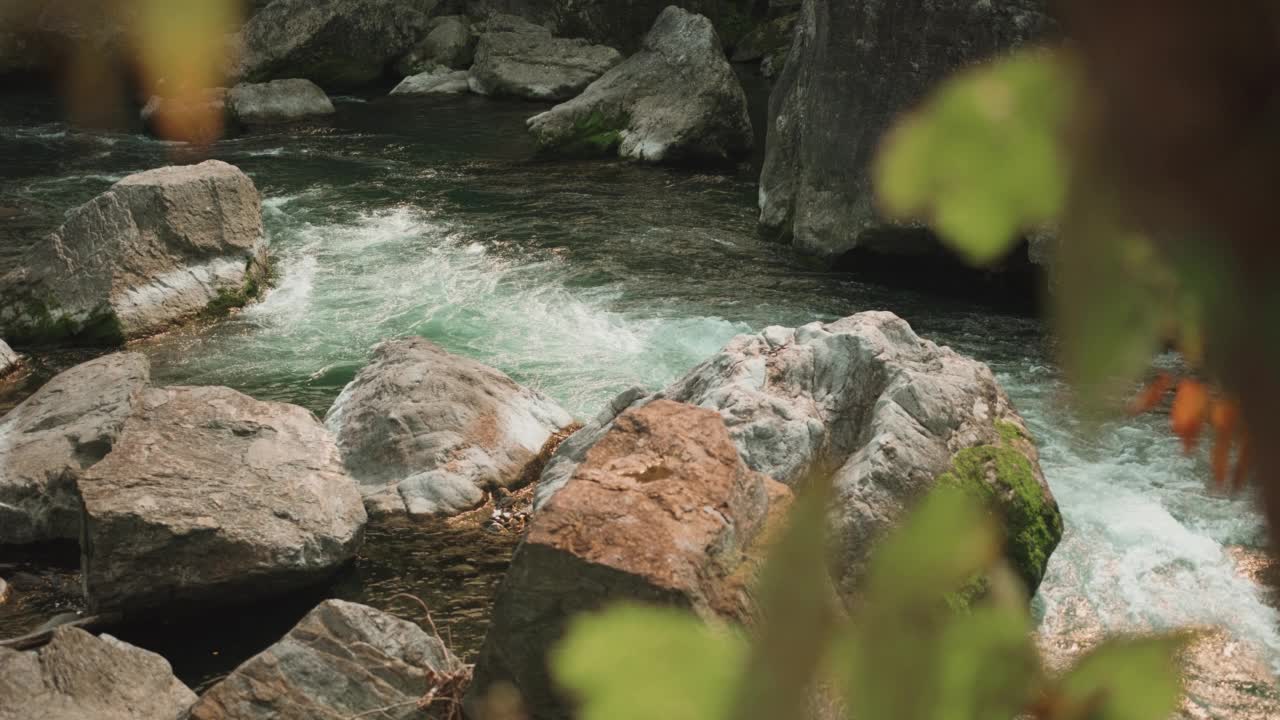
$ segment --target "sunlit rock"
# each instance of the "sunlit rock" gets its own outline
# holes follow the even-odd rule
[[[330,99],[321,88],[309,80],[296,78],[275,80],[262,83],[242,83],[229,90],[226,95],[227,109],[233,121],[246,126],[269,125],[296,122],[334,114],[335,109]]]
[[[479,36],[470,83],[472,91],[481,95],[538,100],[564,100],[576,95],[612,67],[622,61],[621,53],[611,47],[592,44],[585,40],[552,37],[549,33],[518,31],[488,31]]]
[[[14,351],[2,340],[0,340],[0,380],[15,370],[16,370],[22,358]]]
[[[449,70],[445,68],[437,68],[432,70],[407,77],[391,91],[390,95],[413,95],[456,94],[469,92],[470,73],[465,70]]]

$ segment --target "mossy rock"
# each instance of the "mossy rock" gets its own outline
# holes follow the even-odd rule
[[[222,288],[201,313],[201,316],[210,318],[223,317],[259,298],[265,290],[274,282],[275,268],[269,257],[261,260],[251,258],[247,264],[244,282],[240,288]]]
[[[550,150],[558,155],[572,157],[591,158],[615,155],[622,138],[622,131],[626,128],[628,120],[625,116],[608,116],[597,110],[586,116],[578,118],[574,123],[572,134]]]

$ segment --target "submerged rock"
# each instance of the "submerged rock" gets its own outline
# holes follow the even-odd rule
[[[384,342],[375,348],[372,360],[341,393],[325,421],[336,435],[347,467],[360,484],[370,514],[455,515],[483,504],[486,490],[513,489],[533,480],[544,447],[556,433],[574,423],[572,417],[552,400],[517,383],[495,369],[445,351],[425,339],[415,337]]]
[[[0,340],[0,380],[18,368],[22,358],[14,351],[2,340]]]
[[[224,387],[176,387],[146,389],[106,457],[83,472],[78,482],[83,509],[81,537],[82,571],[86,598],[93,611],[118,610],[130,612],[173,604],[231,602],[301,587],[327,577],[352,558],[361,543],[366,516],[356,485],[343,469],[334,439],[311,413],[297,406],[258,401]]]
[[[180,719],[196,699],[196,695],[175,677],[168,662],[160,656],[120,641],[108,635],[95,636],[77,628],[61,628],[54,631],[51,641],[40,649],[22,652],[0,647],[0,720],[172,720]]]
[[[436,69],[407,77],[391,91],[390,95],[418,95],[441,94],[456,94],[468,92],[470,73],[464,69],[455,71],[442,68]]]
[[[111,355],[82,364],[58,375],[0,420],[0,544],[20,544],[79,538],[81,510],[77,484],[83,473],[107,455],[118,441],[126,420],[134,411],[150,378],[150,364],[144,355],[131,353]]]
[[[333,114],[335,109],[330,99],[320,87],[307,79],[283,79],[260,83],[242,83],[232,88],[226,95],[227,108],[231,116],[236,122],[248,126],[290,123]]]
[[[1022,421],[986,365],[918,337],[906,322],[889,312],[865,312],[830,323],[814,323],[797,328],[770,327],[758,334],[736,337],[720,352],[656,395],[644,396],[633,391],[619,398],[605,413],[561,445],[549,463],[536,490],[538,507],[548,507],[615,422],[610,414],[665,398],[718,410],[747,466],[792,486],[817,473],[830,474],[836,489],[830,519],[838,556],[836,580],[843,592],[852,593],[862,575],[870,547],[904,510],[941,479],[962,484],[991,501],[1004,518],[1009,542],[1007,552],[1031,592],[1039,585],[1048,559],[1061,537],[1063,520],[1038,464],[1038,454]]]
[[[15,270],[0,278],[0,334],[13,340],[38,344],[74,343],[113,344],[158,331],[203,311],[217,311],[243,304],[258,292],[266,270],[266,249],[259,194],[247,175],[227,163],[211,160],[198,165],[165,167],[132,175],[116,183],[111,189],[71,212],[65,224],[47,240],[32,247]]]
[[[579,96],[529,120],[528,126],[542,149],[572,154],[613,154],[647,162],[732,161],[751,150],[753,138],[745,94],[725,56],[709,19],[671,6],[663,12],[647,36],[640,51],[596,80]]]
[[[656,603],[691,609],[703,617],[746,621],[752,612],[749,591],[759,561],[756,543],[770,513],[784,508],[790,495],[784,486],[745,466],[717,412],[659,399],[621,414],[586,454],[565,484],[542,505],[517,551],[498,596],[469,699],[478,701],[494,683],[512,683],[522,696],[533,717],[558,717],[567,714],[547,672],[546,657],[574,615],[624,600]]]
[[[509,97],[533,100],[563,100],[575,96],[609,69],[623,60],[621,54],[611,47],[590,44],[587,40],[559,38],[536,32],[489,32],[480,35],[471,72],[471,89],[478,94],[499,97]]]
[[[435,18],[430,23],[430,33],[395,64],[397,71],[404,76],[416,75],[440,67],[458,70],[469,68],[473,62],[476,40],[470,20],[466,16],[455,15]]]
[[[447,678],[465,673],[465,667],[441,641],[416,625],[363,605],[331,599],[316,607],[281,640],[244,663],[201,697],[191,710],[190,720],[312,720],[366,717],[407,720],[425,716],[415,703]]]

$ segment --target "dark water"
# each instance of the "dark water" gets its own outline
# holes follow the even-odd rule
[[[1062,406],[1063,389],[1039,322],[976,304],[877,286],[820,270],[783,246],[766,243],[755,235],[755,172],[715,175],[606,162],[545,162],[537,159],[521,127],[538,106],[464,98],[340,100],[334,121],[302,132],[257,135],[219,143],[210,153],[248,171],[264,195],[264,218],[280,271],[279,283],[264,301],[217,325],[191,328],[135,345],[151,357],[158,383],[225,384],[261,398],[295,402],[322,414],[380,339],[414,333],[486,362],[558,399],[580,417],[589,417],[615,392],[633,384],[660,388],[741,332],[829,319],[868,309],[890,309],[908,319],[917,331],[990,363],[1039,438],[1044,469],[1066,515],[1067,532],[1036,602],[1045,632],[1061,639],[1120,629],[1158,629],[1187,624],[1222,626],[1237,656],[1254,657],[1267,675],[1280,663],[1280,619],[1259,582],[1241,571],[1234,552],[1262,544],[1261,522],[1247,500],[1215,496],[1204,489],[1204,462],[1182,457],[1159,417],[1146,417],[1086,434]],[[0,268],[59,222],[64,212],[131,172],[193,158],[190,149],[125,134],[81,133],[65,127],[48,101],[5,101],[0,113],[0,210]],[[391,596],[406,591],[422,597],[468,655],[479,646],[488,604],[513,540],[436,528],[391,528],[373,530],[363,559],[325,592],[414,614],[418,611]],[[287,629],[312,599],[295,599],[201,620],[207,633],[131,630],[124,637],[166,652],[186,679],[197,683],[229,667]],[[0,635],[37,624],[37,613],[0,609]],[[46,357],[26,386],[76,357]],[[1,409],[21,393],[0,390]]]

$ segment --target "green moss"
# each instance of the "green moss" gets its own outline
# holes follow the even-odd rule
[[[240,288],[221,288],[213,299],[200,314],[204,317],[211,318],[224,317],[232,311],[245,305],[259,297],[272,282],[275,274],[274,265],[269,259],[263,260],[251,259],[247,262],[245,280]]]
[[[125,340],[123,329],[117,316],[108,307],[95,312],[82,322],[76,322],[53,301],[28,298],[15,301],[15,305],[22,308],[21,321],[15,318],[4,324],[4,333],[13,343],[35,347],[75,345],[97,347],[103,346],[112,347],[123,344]]]
[[[597,110],[584,117],[579,117],[575,122],[570,137],[554,149],[559,154],[577,157],[600,157],[614,154],[621,142],[621,130],[627,126],[627,118],[622,116],[610,117]]]
[[[1004,445],[1010,445],[1020,440],[1026,439],[1021,429],[1016,425],[1010,422],[1003,420],[997,420],[994,425]]]

